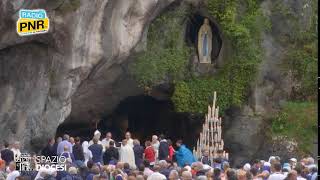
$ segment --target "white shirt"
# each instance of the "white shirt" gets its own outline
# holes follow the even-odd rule
[[[13,151],[14,155],[14,159],[19,158],[21,154],[20,149],[12,148],[11,151]]]
[[[271,174],[268,179],[269,180],[282,180],[286,178],[287,177],[283,174],[279,172],[274,172],[276,173]]]
[[[15,180],[19,175],[20,177],[20,172],[15,170],[15,171],[10,172],[7,176],[6,180]]]
[[[92,159],[93,156],[91,150],[88,149],[89,145],[90,144],[86,141],[82,143],[83,150],[85,161],[84,163],[87,164],[88,160]]]
[[[94,144],[92,139],[91,141],[90,139],[89,144],[90,147],[93,143]],[[99,140],[97,144],[101,144],[102,146],[102,142]]]
[[[306,179],[300,176],[299,177],[298,175],[297,180],[306,180]]]
[[[144,173],[144,175],[149,177],[150,175],[154,173],[152,170],[147,167],[144,169],[143,175]]]
[[[115,140],[111,139],[104,138],[101,142],[103,146],[104,151],[109,147],[109,143],[112,141],[113,141]]]
[[[130,138],[127,140],[127,144],[133,148],[134,144],[133,146],[133,140],[134,139]]]
[[[166,176],[165,176],[162,174],[158,172],[155,172],[151,174],[147,179],[148,180],[166,180]]]
[[[155,159],[158,159],[158,154],[160,143],[158,140],[156,142],[152,144],[153,149],[154,147],[155,153]]]
[[[127,145],[123,146],[121,146],[120,151],[120,161],[123,162],[128,163],[130,166],[130,168],[135,169],[136,167],[135,163],[135,159],[134,152],[132,148],[128,143]]]

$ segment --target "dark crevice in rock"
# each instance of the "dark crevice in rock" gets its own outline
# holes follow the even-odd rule
[[[173,104],[170,100],[159,100],[147,95],[138,95],[136,96],[130,96],[121,101],[112,113],[104,115],[97,128],[104,134],[109,131],[113,132],[114,140],[121,141],[125,132],[128,131],[132,132],[134,138],[140,139],[142,143],[146,140],[151,138],[153,134],[165,133],[170,139],[175,140],[182,138],[189,147],[193,147],[196,143],[197,138],[201,129],[203,119],[203,115],[193,115],[186,113],[179,113],[175,112]],[[90,140],[96,128],[83,124],[74,124],[62,123],[57,130],[57,136],[61,136],[66,132],[74,136],[79,136],[83,139]]]

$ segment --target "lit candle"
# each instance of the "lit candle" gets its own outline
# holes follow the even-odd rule
[[[222,140],[221,139],[221,126],[218,126],[218,141]]]
[[[213,105],[213,111],[215,109],[216,99],[216,91],[214,92]],[[214,113],[213,112],[213,114],[214,114]]]
[[[216,109],[215,116],[216,114],[215,118],[216,116],[216,120],[218,120],[219,115],[218,117],[219,109],[219,105]]]

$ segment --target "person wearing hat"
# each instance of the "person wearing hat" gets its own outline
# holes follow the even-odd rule
[[[243,170],[247,172],[249,172],[251,168],[251,165],[248,163],[247,163],[243,166]]]
[[[290,160],[289,158],[289,163],[291,167],[291,169],[294,169],[297,163],[297,159],[295,158],[291,158]]]
[[[270,174],[271,170],[271,164],[268,162],[264,162],[263,164],[262,171],[266,171],[265,170],[269,172]]]
[[[93,138],[98,139],[97,145],[98,144],[102,145],[102,144],[101,140],[100,142],[101,134],[99,130],[96,130],[94,133],[92,140],[89,141],[89,146],[93,145],[94,144],[93,139],[95,139]]]

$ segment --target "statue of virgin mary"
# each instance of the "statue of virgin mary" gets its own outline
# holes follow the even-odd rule
[[[209,24],[209,20],[206,18],[204,19],[204,23],[200,28],[200,29],[198,33],[198,54],[200,63],[211,63],[211,59],[212,43],[212,32],[211,28]]]

